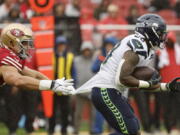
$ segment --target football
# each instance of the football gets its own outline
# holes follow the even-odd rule
[[[147,81],[151,78],[153,74],[156,70],[152,68],[148,67],[144,67],[146,66],[142,67],[136,67],[133,72],[132,75],[133,76],[138,79],[140,80],[144,80]]]

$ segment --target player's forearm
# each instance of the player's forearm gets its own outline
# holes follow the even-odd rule
[[[47,90],[51,88],[51,85],[52,81],[50,80],[40,80],[27,76],[18,76],[20,77],[13,78],[8,80],[7,83],[7,84],[22,88],[28,89],[31,90]]]
[[[40,81],[37,79],[31,77],[25,76],[19,76],[21,77],[17,77],[16,80],[17,81],[11,82],[13,81],[9,81],[10,86],[11,85],[15,85],[14,86],[27,89],[34,90],[38,90],[39,89],[39,85]]]
[[[148,89],[147,90],[151,89],[155,89],[159,88],[159,87],[158,83],[157,85],[152,85],[151,87],[151,85],[148,81],[140,80],[139,80],[134,77],[130,75],[125,77],[120,77],[120,83],[127,87],[131,87],[129,88],[134,87],[135,88],[146,89],[144,90]]]
[[[27,76],[38,79],[39,80],[48,80],[48,77],[37,71],[29,68],[27,67],[25,67],[21,73],[22,75]]]
[[[153,88],[154,87],[149,88],[145,88],[142,90],[149,92],[163,92],[170,91],[167,86],[167,83],[161,83],[157,86],[159,87]]]
[[[130,75],[128,76],[118,78],[120,79],[120,83],[125,86],[128,87],[138,87],[139,85],[139,80],[134,77]]]
[[[49,80],[49,78],[43,74],[37,71],[36,72],[36,79],[43,80]]]

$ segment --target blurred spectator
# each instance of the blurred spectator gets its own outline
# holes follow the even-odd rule
[[[63,3],[59,3],[55,4],[53,11],[55,18],[60,17],[65,17],[65,4]]]
[[[93,63],[92,66],[92,70],[95,74],[96,73],[99,71],[101,63],[103,62],[105,58],[108,53],[114,46],[118,41],[117,38],[113,37],[108,37],[104,39],[102,48],[100,49],[102,50],[98,50],[95,55],[97,56],[97,57]]]
[[[115,37],[107,37],[109,38],[105,38],[103,42],[103,47],[97,52],[96,57],[97,57],[94,61],[91,68],[94,73],[97,73],[99,71],[101,63],[105,60],[105,58],[108,53],[114,46],[118,41]],[[94,134],[98,134],[99,135],[103,133],[103,130],[104,118],[101,114],[100,112],[96,111],[94,123],[93,128],[93,132]]]
[[[83,29],[81,29],[82,36],[82,40],[85,41],[92,41],[94,28],[97,23],[97,21],[93,18],[93,14],[92,9],[83,8],[81,11],[80,24],[83,26],[84,23],[85,25],[89,26],[89,29],[86,28],[88,27],[83,27]]]
[[[167,36],[167,38],[166,47],[162,50],[160,50],[159,55],[159,61],[158,65],[160,70],[160,73],[162,77],[162,82],[168,82],[172,80],[173,78],[178,77],[179,77],[180,73],[180,46],[176,41],[176,37],[175,33],[171,32],[169,32]],[[179,109],[180,103],[180,93],[173,93],[169,92],[171,93],[163,93],[162,100],[163,111],[163,115],[165,127],[168,132],[171,132],[173,128],[177,128],[180,129],[178,126],[180,123],[180,107]],[[180,132],[177,133],[180,134]],[[173,110],[176,109],[175,111]]]
[[[55,55],[54,60],[54,79],[56,79],[64,77],[67,79],[74,78],[75,80],[75,76],[74,59],[74,55],[70,52],[67,49],[68,44],[67,39],[63,36],[57,36],[55,45],[54,50]],[[63,95],[55,93],[54,94],[54,99],[53,115],[49,120],[49,130],[48,128],[49,135],[51,135],[54,133],[54,129],[57,121],[57,118],[60,116],[57,116],[57,112],[60,112],[61,127],[61,135],[67,135],[67,127],[69,123],[69,119],[68,118],[70,114],[70,97],[68,96]]]
[[[20,19],[20,12],[19,7],[20,6],[17,5],[13,6],[13,8],[9,11],[8,18],[13,22],[14,21],[18,21],[16,20]]]
[[[127,19],[128,23],[131,24],[136,24],[137,19],[139,16],[139,12],[137,6],[133,5],[132,5],[129,10],[129,14],[126,19]]]
[[[169,0],[153,0],[151,1],[151,5],[149,9],[149,10],[154,12],[164,9],[169,9],[170,8],[170,4]]]
[[[20,16],[20,12],[19,5],[14,5],[10,11],[9,12],[7,17],[5,17],[2,19],[3,23],[7,21],[7,22],[11,22],[16,23],[14,22],[18,23],[22,23],[26,22],[26,20],[21,18]]]
[[[20,5],[21,17],[24,19],[30,19],[33,15],[34,13],[30,6],[29,1],[30,0],[20,0]]]
[[[66,21],[67,17],[65,14],[65,4],[63,3],[58,3],[54,5],[53,9],[53,13],[55,21],[56,27],[55,31],[57,35],[65,35],[63,30],[66,28],[66,24],[65,19]]]
[[[94,17],[98,20],[104,19],[107,15],[107,10],[110,3],[110,0],[102,0],[99,6],[95,9],[94,13]]]
[[[14,1],[12,0],[4,0],[4,3],[0,5],[0,20],[8,16],[8,14],[10,10],[14,4]]]
[[[177,0],[175,5],[174,9],[178,18],[180,18],[180,0]]]
[[[108,16],[104,19],[101,20],[100,23],[101,24],[117,25],[123,24],[127,24],[127,22],[123,17],[119,16],[119,10],[118,6],[117,6],[113,4],[112,4],[108,6]],[[111,29],[113,30],[103,30],[101,31],[103,35],[108,36],[114,36],[119,39],[120,39],[127,35],[128,33],[128,31],[126,30],[119,30],[115,29],[117,30]]]
[[[153,0],[138,0],[138,3],[142,4],[145,8],[149,8],[151,4],[151,1]]]
[[[92,59],[93,51],[93,46],[91,42],[90,41],[86,41],[82,43],[81,50],[81,55],[77,56],[74,61],[76,69],[77,77],[77,88],[79,87],[87,81],[94,75],[91,70]],[[85,104],[89,105],[87,106],[90,113],[89,124],[89,131],[91,134],[92,130],[93,119],[94,114],[94,110],[93,106],[91,102],[90,95],[90,93],[86,93],[84,94],[80,94],[76,95],[75,115],[75,120],[74,127],[75,131],[74,134],[77,135],[79,134],[79,131],[81,123],[83,109],[85,106]]]
[[[70,17],[80,17],[80,5],[79,7],[80,3],[80,0],[70,0],[70,3],[66,5],[65,14]]]

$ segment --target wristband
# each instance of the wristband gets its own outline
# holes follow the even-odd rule
[[[160,86],[160,90],[163,91],[169,91],[168,86],[167,88],[167,83],[161,83]]]
[[[51,88],[52,80],[40,80],[39,86],[39,90],[49,90]]]
[[[140,80],[139,79],[139,84],[138,88],[149,88],[150,87],[150,83],[146,81]]]

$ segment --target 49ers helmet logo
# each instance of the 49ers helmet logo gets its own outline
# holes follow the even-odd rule
[[[29,2],[31,6],[36,12],[43,13],[48,11],[51,10],[54,4],[54,0],[29,0]]]
[[[20,37],[24,36],[24,32],[18,29],[13,29],[10,31],[12,35],[16,37]]]

